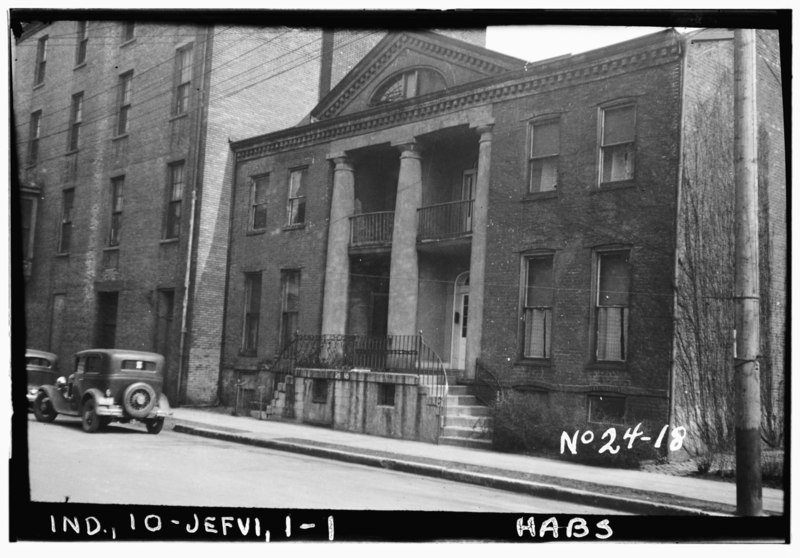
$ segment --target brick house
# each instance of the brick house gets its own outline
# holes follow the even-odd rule
[[[17,170],[12,192],[18,196],[25,297],[26,346],[57,352],[67,373],[74,352],[90,347],[119,347],[160,352],[167,357],[166,392],[173,403],[213,403],[217,400],[227,269],[231,173],[234,167],[228,142],[298,124],[318,101],[386,33],[382,32],[236,26],[95,20],[27,24],[13,43],[13,99]],[[484,31],[454,31],[455,35],[483,44]]]
[[[593,422],[631,426],[642,419],[666,425],[677,411],[676,332],[685,326],[676,303],[689,295],[680,288],[683,271],[676,259],[687,230],[705,230],[707,223],[686,221],[679,192],[700,186],[685,158],[696,150],[702,131],[688,126],[686,118],[711,91],[703,86],[731,66],[730,34],[681,35],[669,30],[585,53],[529,63],[433,33],[411,31],[388,34],[320,101],[302,125],[233,142],[232,219],[221,376],[222,395],[228,402],[246,392],[259,400],[259,412],[279,412],[299,420],[383,435],[463,443],[456,438],[491,434],[486,419],[463,420],[459,413],[478,406],[473,398],[502,389],[528,392],[534,405],[568,405]],[[780,86],[763,82],[764,101],[770,108],[764,139],[779,147],[765,152],[764,216],[770,227],[764,238],[769,269],[785,270],[785,180]],[[771,368],[782,378],[785,271],[778,271],[762,289],[776,309],[765,318]],[[446,374],[451,397],[442,401],[412,373],[428,359],[437,362],[437,374]],[[310,339],[316,367],[281,369],[287,348]],[[776,34],[760,33],[761,72],[780,70]],[[366,364],[354,356],[382,337],[383,361]],[[716,44],[718,64],[703,66],[701,50]],[[392,366],[390,360],[410,351],[416,355],[412,366]]]

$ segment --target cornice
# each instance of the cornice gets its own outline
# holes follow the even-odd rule
[[[421,120],[490,103],[498,102],[569,87],[661,65],[679,59],[681,46],[677,43],[661,44],[653,47],[585,63],[576,67],[567,67],[544,74],[527,75],[525,70],[513,71],[503,76],[491,78],[435,94],[433,99],[410,99],[399,103],[336,118],[282,131],[233,144],[237,162],[270,154],[303,147]]]

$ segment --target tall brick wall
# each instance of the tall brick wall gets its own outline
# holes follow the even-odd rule
[[[570,392],[578,409],[584,402],[584,393],[596,390],[627,397],[627,420],[644,417],[666,421],[672,327],[672,267],[678,151],[679,67],[677,60],[662,65],[581,84],[554,86],[551,90],[510,102],[495,105],[489,204],[482,361],[506,386]],[[594,331],[592,320],[594,265],[593,249],[615,245],[630,247],[631,284],[628,358],[626,364],[596,363],[592,352]],[[532,250],[548,250],[554,252],[554,305],[551,360],[546,362],[522,359],[521,330],[522,254]],[[598,190],[598,104],[624,98],[636,100],[635,180],[622,189]],[[550,196],[526,196],[527,120],[548,114],[560,117],[560,149],[558,191]]]

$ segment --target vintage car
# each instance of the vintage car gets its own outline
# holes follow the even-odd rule
[[[81,417],[83,430],[92,433],[113,421],[128,422],[135,420],[142,422],[150,433],[157,434],[161,431],[165,417],[171,414],[167,398],[162,392],[164,364],[164,357],[154,353],[114,349],[93,349],[79,352],[75,356],[75,370],[67,380],[60,376],[54,385],[44,385],[39,388],[34,404],[34,415],[39,422],[52,422],[59,413]]]
[[[27,396],[29,407],[30,408],[35,400],[38,393],[38,388],[42,385],[54,383],[59,375],[58,370],[58,357],[53,353],[31,349],[26,349],[25,357],[27,380]]]

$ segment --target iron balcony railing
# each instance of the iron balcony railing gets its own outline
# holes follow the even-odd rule
[[[424,207],[418,209],[418,241],[429,240],[457,238],[472,232],[473,199],[436,204]]]
[[[350,244],[354,247],[358,247],[391,244],[392,240],[394,217],[394,211],[383,211],[378,212],[358,214],[350,217],[351,231]]]

